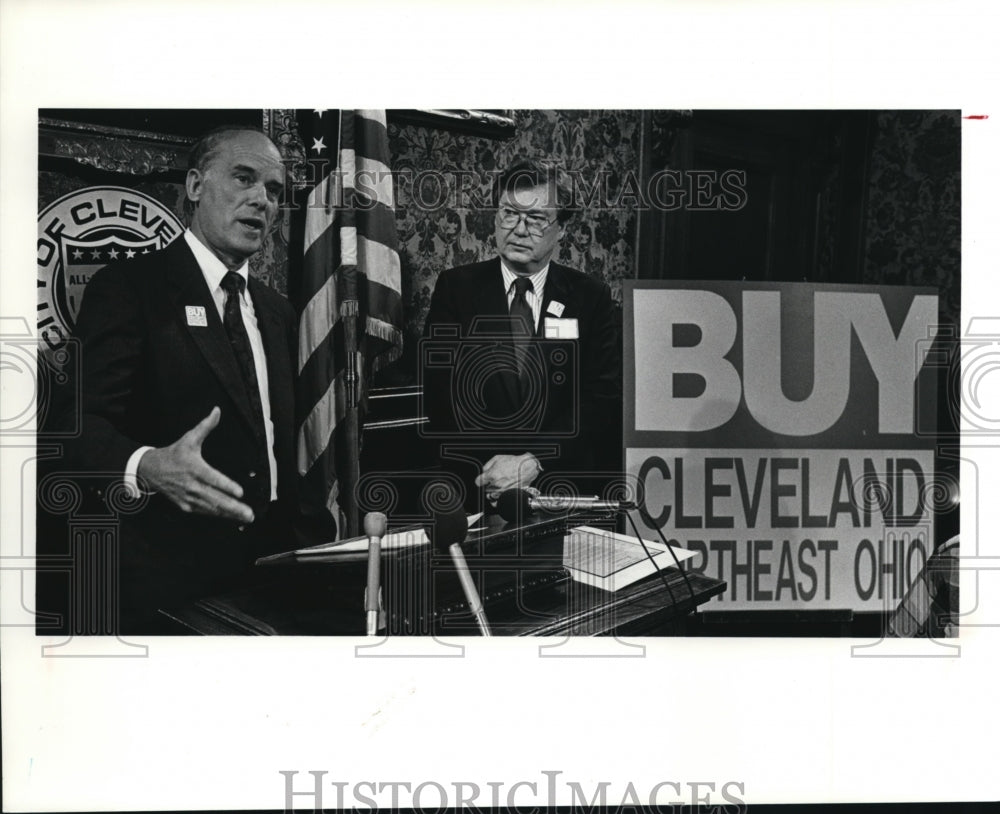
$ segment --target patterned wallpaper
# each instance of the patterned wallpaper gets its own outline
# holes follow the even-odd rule
[[[958,323],[960,302],[960,135],[961,119],[958,111],[895,111],[877,113],[871,162],[863,281],[867,283],[939,286],[942,297],[942,314],[945,319]]]
[[[157,200],[172,211],[184,223],[184,189],[182,185],[162,181],[146,182],[129,179],[113,181],[106,176],[98,180],[89,176],[83,176],[72,173],[43,170],[38,174],[38,211],[40,212],[56,200],[74,191],[98,184],[115,183],[120,186],[127,186],[150,196]]]

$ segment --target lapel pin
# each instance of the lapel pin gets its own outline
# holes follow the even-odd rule
[[[564,310],[565,306],[560,302],[552,300],[549,304],[547,308],[547,312],[557,317],[561,316]]]
[[[187,323],[191,327],[207,327],[207,318],[205,306],[187,305],[185,308]]]

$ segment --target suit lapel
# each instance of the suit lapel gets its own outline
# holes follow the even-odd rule
[[[237,410],[252,430],[255,426],[249,399],[243,379],[216,306],[200,268],[183,238],[175,241],[167,251],[176,252],[165,259],[169,264],[170,278],[173,284],[173,307],[175,313],[225,390],[230,393]],[[199,306],[204,309],[207,325],[191,325],[187,312],[187,306]]]
[[[557,316],[571,317],[574,313],[572,298],[573,293],[568,283],[567,277],[562,267],[553,262],[550,265],[546,281],[541,314],[538,324],[537,337],[545,337],[544,329],[545,317],[550,307],[553,302],[560,303],[564,308],[563,312]]]
[[[499,258],[496,258],[489,266],[484,285],[479,289],[477,305],[473,312],[477,315],[504,317],[509,317],[509,309],[507,301],[507,293],[504,286]],[[509,319],[502,323],[509,333]]]
[[[556,302],[565,306],[564,312],[571,315],[573,311],[570,299],[572,292],[562,268],[554,263],[550,263],[545,283],[540,312],[533,341],[529,345],[528,353],[533,361],[533,368],[537,371],[543,371],[542,375],[545,376],[547,356],[545,352],[541,341],[545,336],[545,320],[551,303]]]

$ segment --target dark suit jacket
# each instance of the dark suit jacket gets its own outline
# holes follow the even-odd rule
[[[261,455],[245,387],[213,299],[193,254],[182,237],[161,251],[104,268],[93,276],[86,290],[75,331],[81,343],[81,435],[68,446],[72,463],[81,470],[112,473],[119,479],[131,454],[141,445],[160,447],[173,443],[219,406],[222,419],[202,445],[204,460],[240,484],[259,519],[264,517],[270,497],[260,486]],[[296,321],[293,309],[283,297],[251,278],[248,287],[254,305],[266,355],[278,477],[278,511],[271,511],[267,530],[262,519],[244,530],[230,521],[182,512],[164,497],[154,494],[140,512],[122,517],[120,536],[124,614],[137,607],[163,606],[239,584],[258,554],[291,546],[291,538],[275,539],[286,526],[275,517],[292,518],[297,508],[294,445],[293,381],[296,353]],[[186,306],[202,306],[208,325],[199,327],[189,324]]]
[[[542,314],[531,349],[532,386],[526,396],[517,387],[508,307],[499,258],[488,261],[444,271],[437,279],[424,332],[425,339],[421,355],[425,403],[431,434],[440,438],[445,451],[442,463],[455,454],[466,455],[481,464],[497,453],[535,452],[547,470],[581,472],[609,465],[594,453],[603,447],[609,431],[618,425],[621,408],[621,358],[613,303],[606,284],[555,262],[550,264],[543,297]],[[560,309],[552,303],[562,303],[561,318],[577,320],[578,340],[544,339],[545,317]],[[463,475],[468,487],[469,472]]]

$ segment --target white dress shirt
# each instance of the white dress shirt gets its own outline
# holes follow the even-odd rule
[[[251,298],[245,284],[241,302],[241,314],[250,342],[255,368],[263,414],[269,464],[272,501],[277,499],[277,466],[274,451],[274,430],[270,406],[267,367],[262,338]],[[188,229],[183,236],[198,263],[216,306],[219,317],[223,319],[226,293],[222,286],[222,280],[228,270],[223,262],[217,257]],[[153,447],[145,446],[134,451],[126,466],[125,485],[138,493],[136,476],[140,459]],[[248,262],[236,270],[243,278],[245,283],[248,279]]]
[[[548,262],[542,269],[526,277],[532,281],[533,290],[526,292],[526,300],[532,310],[534,321],[534,328],[537,333],[544,295],[544,290],[549,266]],[[501,257],[501,266],[504,285],[507,296],[508,309],[512,303],[515,293],[514,282],[516,278],[527,276],[517,274],[510,270]]]

